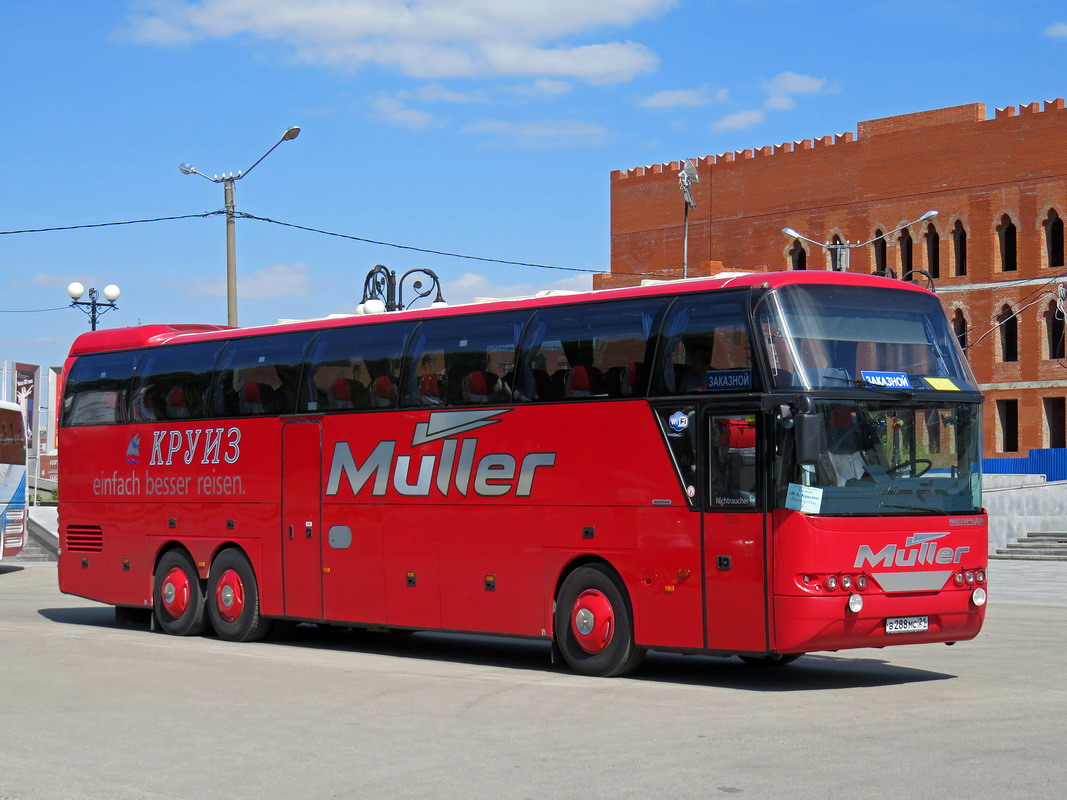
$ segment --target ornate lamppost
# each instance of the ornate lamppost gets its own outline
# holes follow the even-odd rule
[[[82,283],[76,281],[68,284],[67,293],[72,299],[71,306],[76,307],[87,313],[90,319],[91,330],[96,331],[99,317],[108,311],[117,307],[115,302],[121,294],[120,288],[113,284],[106,285],[102,291],[104,302],[97,300],[100,295],[96,288],[88,288],[89,301],[83,301],[79,299],[87,293]]]
[[[362,314],[400,311],[420,299],[425,298],[436,292],[431,307],[442,307],[447,306],[442,294],[439,276],[430,269],[416,268],[409,270],[398,278],[396,271],[379,264],[374,267],[366,276],[362,300],[357,307],[356,314]],[[420,276],[411,281],[410,288],[416,295],[406,306],[404,302],[404,283],[412,276]],[[429,280],[428,286],[423,282]]]

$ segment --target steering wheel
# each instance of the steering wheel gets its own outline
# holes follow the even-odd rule
[[[915,477],[919,477],[925,474],[932,466],[931,459],[919,458],[899,463],[885,470],[890,476],[895,478],[897,473],[905,468],[913,466],[924,465],[921,470],[916,473]]]

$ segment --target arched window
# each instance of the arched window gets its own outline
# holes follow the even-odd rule
[[[840,236],[835,234],[832,238],[831,242],[830,255],[830,265],[832,270],[837,271],[843,271],[847,269],[847,259],[846,261],[847,252],[840,246],[844,243]]]
[[[1046,247],[1049,267],[1061,267],[1065,266],[1064,245],[1064,224],[1062,219],[1054,209],[1050,209],[1046,218],[1042,223],[1045,229]]]
[[[953,330],[958,342],[960,346],[965,352],[968,345],[968,323],[962,309],[957,309],[954,316],[953,323]]]
[[[1017,230],[1015,225],[1006,213],[1001,218],[997,231],[1000,248],[1001,262],[1001,269],[1006,272],[1017,270]]]
[[[875,267],[874,274],[887,275],[887,244],[881,229],[875,231],[875,239],[873,243]]]
[[[1049,301],[1045,314],[1046,354],[1047,359],[1063,359],[1065,355],[1065,345],[1064,341],[1065,325],[1064,317],[1060,313],[1057,301]]]
[[[1018,317],[1006,303],[1001,309],[1001,313],[997,318],[1000,336],[1000,362],[1018,362]]]
[[[913,240],[909,230],[905,227],[900,233],[898,239],[898,243],[900,250],[900,259],[901,275],[903,276],[913,268]]]
[[[925,235],[926,254],[927,270],[934,279],[940,278],[940,261],[939,236],[933,223],[929,223]]]
[[[795,238],[793,246],[789,252],[789,256],[792,270],[806,270],[806,252],[800,240]]]
[[[963,276],[967,275],[967,236],[966,231],[961,221],[957,220],[954,225],[952,234],[954,255],[954,267],[956,276]]]

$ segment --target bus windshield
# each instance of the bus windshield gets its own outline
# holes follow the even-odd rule
[[[879,386],[904,390],[978,390],[936,297],[918,292],[843,285],[788,285],[767,293],[757,307],[757,324],[767,351],[775,388],[838,389],[850,386]]]
[[[925,514],[981,514],[981,482],[980,407],[972,403],[945,402],[917,403],[887,400],[819,400],[814,404],[820,431],[820,448],[813,463],[799,463],[794,432],[796,417],[780,411],[776,419],[777,507],[813,514],[887,516]]]

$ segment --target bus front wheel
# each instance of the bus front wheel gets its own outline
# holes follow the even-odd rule
[[[614,677],[630,673],[639,665],[645,654],[645,650],[634,645],[632,620],[624,588],[615,574],[599,564],[580,567],[567,576],[556,599],[554,630],[556,641],[568,665],[578,673],[603,677]]]
[[[270,629],[271,622],[261,616],[258,593],[258,586],[253,568],[246,557],[239,551],[231,548],[221,551],[212,564],[209,577],[208,612],[212,625],[219,637],[225,640],[243,642],[260,640],[266,636]]]
[[[188,636],[200,634],[204,627],[204,613],[205,599],[198,573],[190,556],[182,550],[171,550],[163,555],[156,569],[153,594],[154,610],[162,630],[171,635]]]

